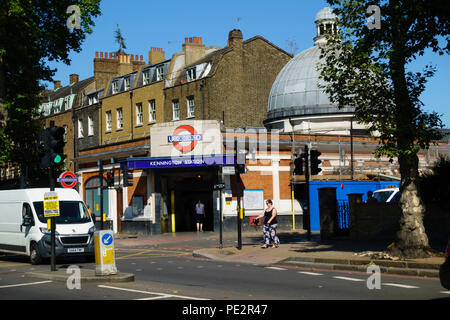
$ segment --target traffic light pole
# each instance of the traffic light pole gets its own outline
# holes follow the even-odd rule
[[[305,145],[304,153],[305,167],[305,171],[306,191],[306,202],[307,222],[307,240],[310,241],[311,239],[311,224],[310,209],[309,188],[310,177],[309,166],[309,150],[308,145]]]
[[[100,183],[99,181],[100,199],[100,221],[101,221],[100,225],[100,229],[102,230],[104,229],[103,220],[103,172],[103,165],[101,161],[102,160],[98,160],[99,172],[99,177]]]
[[[55,251],[56,245],[56,217],[51,217],[50,219],[51,233],[51,271],[56,271],[56,255]],[[49,171],[50,191],[55,191],[54,169],[53,167],[54,166],[50,166]]]

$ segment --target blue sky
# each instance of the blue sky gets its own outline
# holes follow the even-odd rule
[[[313,45],[313,38],[316,34],[314,20],[315,14],[327,4],[325,0],[259,0],[230,0],[224,1],[208,0],[196,0],[186,1],[174,0],[165,2],[148,0],[103,0],[101,6],[102,15],[96,19],[92,34],[87,36],[80,53],[71,52],[70,57],[72,61],[70,66],[60,63],[51,63],[50,67],[58,69],[53,80],[61,80],[63,86],[68,85],[70,73],[78,73],[81,80],[93,76],[93,61],[96,51],[111,52],[119,50],[114,40],[114,32],[118,23],[125,39],[127,53],[142,55],[147,62],[150,47],[164,48],[166,58],[171,58],[173,54],[180,51],[185,37],[203,37],[203,44],[222,47],[226,45],[229,31],[235,28],[241,29],[245,40],[259,34],[281,48],[287,50],[289,41],[294,41],[298,49],[297,54]],[[417,70],[430,63],[437,67],[436,75],[428,82],[426,91],[421,96],[426,111],[435,111],[441,114],[445,127],[450,129],[450,57],[427,52],[424,56],[420,57],[412,67]],[[53,84],[49,84],[49,88],[53,89]]]

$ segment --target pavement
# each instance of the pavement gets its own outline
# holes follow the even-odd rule
[[[262,266],[290,266],[295,266],[304,270],[331,270],[365,272],[370,265],[377,265],[382,273],[437,278],[439,277],[439,267],[444,261],[444,254],[430,258],[401,260],[386,256],[383,252],[389,242],[354,242],[347,238],[338,238],[325,242],[321,241],[319,232],[312,232],[310,242],[305,232],[291,231],[280,231],[278,235],[281,243],[278,248],[270,248],[262,249],[262,233],[255,230],[255,232],[243,232],[241,240],[241,249],[237,248],[238,244],[236,231],[222,234],[222,246],[220,242],[220,235],[216,232],[189,232],[173,234],[149,235],[151,236],[119,234],[115,236],[115,248],[153,246],[169,249],[183,248],[187,250],[191,250],[194,257],[204,258],[224,262],[229,262]],[[123,282],[134,281],[134,275],[121,273],[105,276],[97,276],[94,270],[81,268],[81,282],[88,282],[102,281],[107,282]],[[32,272],[25,275],[29,277],[59,281],[66,281],[72,274],[65,268],[61,268],[56,271]]]
[[[378,266],[381,273],[438,278],[440,265],[444,262],[444,254],[429,258],[400,260],[389,256],[383,252],[389,242],[360,242],[356,243],[344,238],[322,242],[318,233],[312,234],[311,241],[307,241],[305,233],[286,232],[279,234],[280,244],[278,248],[261,248],[262,243],[243,242],[241,250],[235,246],[219,248],[209,248],[194,250],[193,255],[218,261],[227,262],[244,263],[261,266],[282,265],[293,265],[306,270],[333,270],[367,272],[367,268],[372,265]]]

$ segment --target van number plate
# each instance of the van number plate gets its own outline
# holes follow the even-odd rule
[[[82,253],[84,252],[84,248],[68,248],[67,251],[69,253]]]

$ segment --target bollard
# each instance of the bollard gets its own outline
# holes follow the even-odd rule
[[[114,238],[112,230],[101,230],[95,232],[94,238],[95,252],[96,275],[100,276],[117,274],[117,269],[115,264],[114,243]]]

